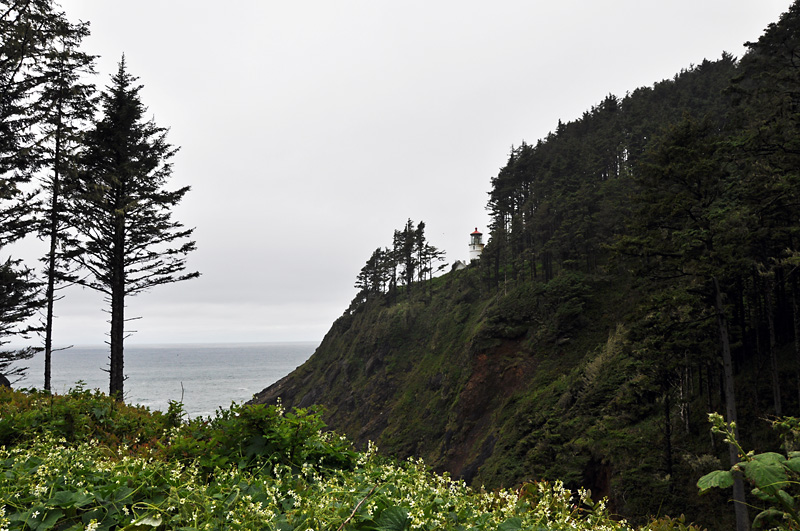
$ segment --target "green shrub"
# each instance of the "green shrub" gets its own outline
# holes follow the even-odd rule
[[[0,387],[0,445],[20,444],[46,435],[72,442],[94,439],[100,444],[113,447],[123,444],[130,446],[146,445],[161,437],[165,429],[169,427],[169,419],[159,412],[151,412],[146,407],[125,405],[98,391],[85,390],[80,383],[65,395],[57,395],[31,389],[24,392],[16,392]]]
[[[219,411],[214,419],[194,419],[172,429],[163,448],[166,458],[190,462],[197,461],[204,473],[211,473],[214,469],[235,465],[240,469],[248,468],[270,470],[276,465],[284,465],[297,472],[305,463],[313,463],[316,470],[352,468],[356,454],[347,440],[325,430],[325,425],[317,408],[301,409],[285,412],[281,405],[233,405],[228,409]]]
[[[457,530],[587,530],[630,531],[629,525],[614,520],[602,502],[593,502],[584,490],[575,495],[558,483],[528,483],[515,490],[477,491],[450,477],[431,473],[421,460],[398,461],[379,456],[373,446],[357,454],[346,439],[326,431],[317,409],[285,411],[279,406],[233,406],[211,418],[184,421],[181,404],[173,403],[166,414],[125,406],[102,395],[78,389],[64,397],[34,392],[0,391],[0,425],[7,443],[0,447],[0,530],[183,530],[323,530],[348,531]],[[662,519],[649,530],[690,530],[682,521]],[[73,417],[69,422],[58,415]]]

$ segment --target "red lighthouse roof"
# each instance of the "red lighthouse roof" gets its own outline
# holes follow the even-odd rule
[[[477,226],[474,231],[474,232],[471,233],[471,235],[481,235],[482,233],[478,231]]]

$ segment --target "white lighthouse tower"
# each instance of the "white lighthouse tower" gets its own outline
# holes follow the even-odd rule
[[[477,226],[474,231],[470,234],[469,253],[469,257],[470,261],[477,260],[480,256],[484,247],[482,240],[482,233],[478,231]]]

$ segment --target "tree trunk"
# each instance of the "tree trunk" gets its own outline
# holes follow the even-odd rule
[[[719,334],[723,360],[725,395],[727,418],[727,422],[737,422],[737,417],[733,375],[732,359],[728,331],[727,321],[725,315],[722,295],[717,277],[713,277],[715,293],[715,301]],[[750,531],[750,522],[745,497],[744,486],[741,473],[734,473],[733,495],[736,518],[737,531]],[[737,451],[733,445],[729,445],[729,451],[730,461],[732,466],[739,462]],[[735,435],[737,440],[741,440],[738,430],[738,426],[735,426]]]
[[[752,390],[753,396],[753,403],[755,408],[756,414],[760,414],[759,399],[759,383],[761,374],[761,362],[763,355],[761,344],[762,317],[761,298],[760,294],[762,289],[760,279],[756,269],[753,268],[752,275],[753,289],[751,298],[752,302],[752,308],[750,313],[751,331],[753,338],[752,345],[754,349],[753,356],[756,362],[753,364],[754,370],[754,374]]]
[[[798,313],[797,295],[797,278],[792,275],[792,283],[791,287],[792,299],[792,330],[794,333],[794,352],[795,368],[797,380],[797,394],[798,404],[800,404],[800,313]]]
[[[542,256],[543,266],[545,277],[545,283],[549,282],[553,277],[552,255],[550,251],[546,251]]]
[[[110,345],[110,382],[109,395],[122,402],[124,396],[123,348],[124,334],[124,307],[125,289],[124,252],[124,218],[119,218],[115,231],[115,245],[113,251],[114,265],[113,263],[111,294],[111,322]]]
[[[59,114],[55,135],[55,146],[50,217],[50,235],[47,274],[46,303],[44,356],[44,390],[51,391],[52,332],[54,313],[56,263],[56,256],[58,237],[58,212],[60,189],[60,170],[59,165],[61,153],[61,108],[59,103]]]
[[[665,384],[664,397],[664,438],[665,436],[664,446],[665,472],[667,476],[672,477],[672,465],[673,459],[671,441],[672,430],[671,421],[671,405],[669,384]]]
[[[689,414],[689,402],[692,392],[693,382],[693,378],[689,368],[688,354],[685,354],[684,361],[684,366],[681,371],[680,394],[680,417],[683,422],[685,431],[688,435],[690,431]]]
[[[705,379],[703,376],[703,365],[698,366],[699,378],[700,394],[705,396],[706,406],[706,413],[716,412],[713,406],[713,397],[712,388],[714,377],[714,371],[711,362],[705,362]],[[716,453],[716,440],[712,431],[709,430],[711,448],[714,453]]]
[[[752,342],[750,336],[750,331],[748,328],[748,313],[746,300],[748,296],[744,280],[741,275],[737,275],[735,286],[736,294],[735,299],[735,318],[736,326],[739,330],[743,346],[742,350],[744,358],[753,358],[753,353]]]
[[[500,280],[499,270],[500,272],[500,249],[497,249],[494,258],[494,271],[495,287],[499,287]]]
[[[796,277],[792,279],[791,291],[793,314],[794,347],[797,377],[798,404],[800,404],[800,317],[797,299],[797,284]]]
[[[766,312],[768,324],[769,338],[769,347],[770,369],[772,385],[775,416],[782,416],[780,385],[777,354],[776,349],[776,337],[774,315],[775,306],[773,302],[773,282],[766,282],[766,289],[764,290],[766,301]]]

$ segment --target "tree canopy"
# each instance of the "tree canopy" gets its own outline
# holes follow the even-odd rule
[[[377,248],[370,257],[357,276],[355,286],[359,291],[354,304],[377,294],[394,293],[399,286],[405,286],[406,293],[410,293],[415,282],[421,282],[432,278],[435,274],[443,269],[444,265],[436,263],[444,261],[444,252],[429,244],[425,235],[425,223],[421,220],[416,226],[409,218],[402,229],[394,231],[391,248]]]

